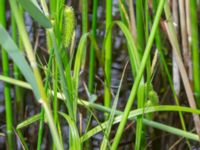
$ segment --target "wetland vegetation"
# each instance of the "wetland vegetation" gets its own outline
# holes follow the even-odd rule
[[[133,149],[137,150],[146,149],[152,150],[167,149],[198,149],[200,145],[199,141],[200,133],[200,89],[199,42],[200,0],[69,0],[0,0],[0,114],[0,149],[17,150],[23,149],[27,150],[54,149],[61,150],[65,149],[76,150],[94,150],[98,149],[105,150],[109,149],[114,150],[129,150]]]

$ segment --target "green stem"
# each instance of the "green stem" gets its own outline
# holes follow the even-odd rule
[[[121,121],[115,136],[111,149],[113,150],[117,149],[120,139],[124,130],[124,128],[126,124],[128,117],[130,111],[136,95],[138,87],[140,83],[141,77],[142,79],[143,74],[146,64],[148,58],[151,51],[151,49],[154,39],[157,29],[162,11],[164,6],[165,0],[160,0],[156,15],[151,32],[147,44],[141,63],[139,71],[137,75],[133,86],[127,103],[124,112],[123,117]]]
[[[192,53],[193,75],[194,90],[196,101],[199,108],[200,106],[200,81],[199,60],[199,43],[198,30],[198,26],[197,9],[197,5],[195,0],[190,0],[190,9],[191,23],[192,39],[192,44],[191,42],[192,48]]]
[[[105,45],[105,89],[104,100],[104,104],[106,107],[110,107],[111,94],[110,93],[111,76],[111,70],[112,54],[112,33],[110,32],[109,31]],[[112,0],[106,0],[106,31],[107,33],[110,25],[111,25],[112,21]]]
[[[14,142],[13,125],[13,120],[12,105],[10,91],[10,85],[7,83],[5,83],[4,86],[4,97],[5,101],[6,119],[6,124],[7,142],[7,149],[13,150],[14,148]],[[3,48],[2,51],[2,59],[3,73],[5,76],[9,76],[9,65],[8,56],[5,50]],[[1,0],[0,11],[0,22],[5,28],[6,26],[6,16],[5,11],[6,13],[5,6],[5,0]]]
[[[18,110],[17,119],[17,123],[20,119],[21,121],[23,117],[23,108],[22,93],[21,88],[17,86],[15,86],[15,91],[16,107],[17,112]],[[11,19],[12,33],[12,37],[15,42],[16,44],[18,40],[19,41],[17,37],[17,28],[14,16],[12,14]],[[14,64],[14,78],[18,80],[18,78],[19,80],[21,75],[19,70],[16,64]]]
[[[57,4],[56,6],[56,0],[51,0],[50,3],[50,12],[53,17],[55,17],[57,10],[56,12],[56,8]]]
[[[82,0],[82,5],[81,3],[82,7],[82,34],[89,32],[88,31],[88,0]],[[86,51],[85,51],[82,58],[82,69],[84,67],[86,58]],[[87,45],[86,43],[85,48],[86,50]]]
[[[94,77],[95,67],[94,69],[95,65],[95,51],[93,43],[92,42],[90,49],[90,57],[89,72],[89,78],[88,85],[90,94],[91,93],[93,93],[94,89]],[[93,8],[92,23],[92,35],[95,40],[96,38],[96,34],[97,18],[97,12],[98,4],[98,0],[94,0],[93,3]]]
[[[124,0],[119,0],[119,2],[117,3],[119,3],[118,7],[119,7],[120,14],[122,22],[128,27],[129,27],[129,23],[126,18],[126,17],[123,11],[123,7],[126,3],[126,1]]]
[[[37,146],[37,150],[40,150],[41,148],[43,134],[44,126],[44,112],[45,114],[44,109],[43,107],[40,113],[41,115],[39,126],[38,135]]]
[[[55,65],[51,66],[53,67],[53,75],[54,73],[53,82],[54,80],[53,85],[53,90],[56,95],[57,95],[58,87],[58,70],[57,66],[55,62],[55,59],[54,62]],[[57,127],[58,121],[58,101],[57,96],[54,95],[53,98],[53,113],[54,121]],[[53,149],[55,149],[55,143],[53,143]]]
[[[143,0],[136,0],[136,15],[137,31],[137,43],[138,49],[140,53],[140,57],[142,57],[143,51],[145,47],[145,41],[144,26],[144,15]]]
[[[82,34],[87,33],[88,29],[88,0],[82,0]]]

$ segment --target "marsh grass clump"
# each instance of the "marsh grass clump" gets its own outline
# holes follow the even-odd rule
[[[90,150],[98,148],[102,150],[112,149],[138,150],[149,149],[191,149],[200,147],[200,112],[199,108],[200,102],[199,97],[200,93],[199,62],[199,18],[198,9],[200,5],[196,0],[185,1],[147,0],[111,0],[101,1],[95,0],[91,1],[85,0],[51,0],[47,1],[25,0],[2,0],[0,6],[0,38],[1,60],[0,79],[3,83],[4,96],[0,95],[0,149],[18,150],[38,149],[79,150],[86,149]],[[27,23],[30,19],[26,14],[27,12],[31,18],[33,23],[30,31],[27,31]],[[5,15],[12,12],[11,18]],[[28,101],[36,100],[34,104]],[[41,57],[46,61],[40,61]],[[30,112],[31,116],[26,115]]]

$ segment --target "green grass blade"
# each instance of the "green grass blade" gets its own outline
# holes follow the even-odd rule
[[[93,42],[90,46],[90,59],[89,64],[90,62],[89,67],[89,75],[88,84],[89,92],[92,93],[93,93],[94,89],[93,91],[94,87],[94,82],[95,66],[95,50]],[[97,18],[97,14],[98,4],[98,0],[94,0],[93,5],[93,9],[92,24],[92,34],[94,39],[96,39],[96,34]]]
[[[31,85],[36,98],[37,98],[37,101],[40,97],[40,94],[38,90],[35,78],[31,69],[28,64],[28,63],[25,58],[21,51],[18,49],[16,45],[11,38],[5,29],[0,25],[0,43],[5,50],[6,50],[9,55],[13,60],[20,70],[22,74],[23,74],[26,79]]]
[[[105,150],[107,147],[108,144],[110,147],[109,140],[108,142],[109,138],[109,135],[111,130],[112,124],[114,120],[115,113],[117,108],[117,104],[119,99],[119,96],[122,84],[123,81],[126,68],[127,68],[128,62],[127,62],[123,70],[122,76],[118,87],[117,93],[115,97],[111,111],[108,122],[104,136],[101,146],[101,150]]]
[[[77,112],[77,103],[78,91],[79,79],[80,81],[79,76],[81,67],[83,58],[85,54],[86,51],[85,46],[87,42],[87,38],[89,34],[87,33],[86,33],[82,35],[80,41],[78,45],[78,47],[75,59],[74,70],[73,81],[74,87],[73,85],[74,91],[77,93],[74,93],[75,97],[74,95],[73,106],[74,114],[78,113]]]
[[[156,106],[144,108],[142,108],[131,111],[128,117],[128,119],[135,120],[137,116],[141,116],[140,115],[149,113],[161,111],[178,112],[178,111],[191,113],[200,114],[200,110],[194,109],[192,109],[189,107],[176,106],[170,105],[162,105],[160,106]],[[108,122],[108,120],[100,125],[95,127],[82,136],[81,139],[83,141],[91,137],[95,134],[101,131],[102,131],[102,127],[104,130],[107,126]],[[123,118],[123,112],[121,112],[117,111],[117,114],[122,114],[116,117],[115,118],[113,124],[120,123]],[[196,136],[199,136],[195,134],[192,134],[193,139],[192,137],[193,141],[194,139],[197,140]],[[184,137],[185,133],[190,133],[183,130],[181,130],[182,131],[183,135],[180,135]],[[192,139],[188,136],[187,138],[190,139]],[[111,111],[109,108],[109,112]],[[163,128],[161,129],[165,131]],[[178,129],[179,131],[180,131],[180,129]],[[176,132],[173,133],[176,134]],[[177,135],[181,136],[178,134],[177,134]]]
[[[125,0],[119,0],[118,5],[119,9],[122,22],[128,27],[130,27],[130,23],[128,14],[127,13],[125,6],[126,2]]]
[[[129,58],[130,60],[132,71],[134,76],[136,76],[137,73],[139,69],[140,63],[139,54],[136,48],[136,45],[129,30],[123,22],[119,21],[113,21],[113,22],[110,26],[105,37],[103,45],[103,51],[105,48],[105,44],[108,39],[108,35],[110,35],[107,33],[111,33],[114,26],[115,25],[116,25],[120,28],[124,35],[126,39],[128,47]],[[106,77],[107,79],[107,76]]]
[[[81,0],[82,12],[82,34],[84,34],[88,32],[88,0]],[[84,51],[84,55],[82,59],[82,68],[84,68],[86,61],[86,50],[85,50]],[[85,48],[86,49],[87,48],[87,44],[86,43]]]
[[[27,89],[32,90],[32,88],[30,84],[24,81],[19,80],[11,78],[12,77],[3,76],[5,75],[0,75],[0,80],[14,85]]]
[[[71,136],[70,141],[70,149],[73,150],[81,150],[81,143],[80,138],[78,132],[78,130],[75,123],[71,118],[71,116],[70,118],[67,114],[60,112],[59,113],[60,115],[65,118],[69,125],[70,131],[70,138]]]
[[[199,66],[200,68],[199,61],[199,42],[198,27],[197,6],[197,2],[194,0],[190,0],[190,9],[191,23],[192,39],[192,58],[193,70],[193,74],[194,82],[193,80],[194,86],[194,90],[195,94],[196,102],[199,108],[200,106],[200,75]]]
[[[86,33],[82,35],[80,41],[78,45],[77,51],[75,59],[74,70],[73,80],[75,89],[75,91],[78,91],[78,85],[80,70],[82,63],[82,59],[84,55],[85,49],[85,45],[87,41],[87,38],[89,34],[87,33]]]
[[[143,28],[145,24],[144,23],[145,18],[144,17],[144,1],[142,0],[136,0],[136,15],[137,31],[137,45],[140,53],[140,57],[142,57],[142,55],[144,51],[143,51],[145,47],[145,35],[144,28]]]
[[[48,19],[43,13],[39,7],[38,3],[36,2],[38,1],[32,0],[33,1],[27,0],[19,0],[19,1],[21,5],[35,20],[41,25],[45,28],[50,28],[52,27],[51,23]]]
[[[68,90],[70,87],[67,86],[67,82],[66,80],[65,78],[63,65],[61,59],[60,52],[59,54],[59,49],[57,44],[55,35],[53,31],[53,29],[49,29],[48,31],[50,35],[52,42],[53,45],[52,46],[54,50],[55,57],[56,57],[57,64],[60,76],[61,84],[63,92],[65,96],[66,100],[64,101],[68,109],[68,111],[70,115],[70,117],[72,117],[75,121],[76,119],[76,117],[74,113],[73,106],[73,100],[71,99],[70,92],[73,92]],[[72,82],[70,80],[71,76],[70,76],[66,79],[70,81],[68,81],[68,82]]]
[[[20,130],[16,130],[16,134],[19,139],[20,143],[21,143],[22,147],[23,150],[28,150],[28,145],[26,143],[21,131]]]
[[[32,124],[37,121],[41,118],[41,114],[38,114],[34,115],[31,117],[18,124],[16,128],[18,130],[28,126],[28,125]]]
[[[159,129],[172,134],[186,138],[192,140],[199,142],[199,136],[190,132],[185,131],[180,129],[175,128],[171,126],[165,125],[166,124],[159,123],[149,120],[143,120],[143,123],[146,125]]]
[[[135,145],[135,149],[137,150],[141,149],[140,146],[141,146],[142,132],[143,125],[142,120],[143,122],[143,116],[144,118],[143,113],[142,115],[137,117],[136,128],[136,134]],[[141,108],[145,109],[144,106],[145,98],[146,100],[146,95],[145,95],[147,91],[147,86],[148,85],[144,84],[140,86],[138,90],[138,99],[137,104],[138,102],[138,107],[136,108]]]

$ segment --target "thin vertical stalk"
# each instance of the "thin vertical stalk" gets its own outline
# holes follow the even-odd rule
[[[191,31],[192,33],[191,28],[191,24],[190,20],[191,22],[190,9],[190,0],[185,0],[185,4],[186,10],[185,9],[186,13],[186,17],[187,29],[187,35],[188,45],[189,53],[190,61],[188,63],[188,68],[189,66],[188,71],[188,76],[190,81],[192,81],[193,77],[192,61],[192,57],[191,44],[191,33],[192,35]]]
[[[56,0],[51,0],[50,3],[50,11],[51,15],[55,17],[57,10],[56,12],[56,8],[57,4],[56,6]]]
[[[54,121],[56,125],[57,128],[58,122],[58,101],[57,97],[58,87],[58,70],[55,60],[54,61],[54,65],[52,66],[53,70],[53,82],[54,80],[53,85],[53,90],[55,94],[53,97],[53,113]],[[55,149],[55,143],[53,143],[53,149]]]
[[[105,87],[104,100],[104,104],[106,107],[110,107],[111,94],[110,93],[111,76],[111,70],[112,54],[112,34],[110,31],[108,34],[107,40],[105,44]],[[111,25],[112,21],[112,0],[107,0],[106,3],[106,31],[107,33],[110,25]]]
[[[146,0],[144,1],[145,5],[145,41],[147,41],[149,37],[149,28],[150,20],[148,8],[148,0]],[[147,78],[146,76],[148,87],[150,85],[151,79],[151,57],[149,56],[146,67],[146,72]],[[146,42],[145,43],[146,45]]]
[[[17,112],[18,112],[16,116],[17,118],[16,120],[17,122],[22,119],[23,115],[23,108],[22,93],[21,88],[19,86],[15,86],[15,94],[16,104],[16,108]],[[14,16],[12,14],[11,17],[11,21],[12,33],[12,37],[15,42],[16,44],[18,40],[19,41],[17,37],[17,28]],[[14,64],[14,78],[16,79],[20,79],[21,74],[16,64]]]
[[[13,120],[12,105],[10,91],[10,85],[8,83],[4,83],[4,96],[5,102],[6,120],[6,125],[7,143],[7,149],[11,149],[10,150],[14,149],[14,142],[13,125]],[[5,76],[9,76],[9,65],[8,56],[5,50],[3,48],[2,51],[2,57],[3,73]],[[0,11],[0,22],[5,28],[6,26],[6,15],[5,4],[5,0],[1,0]]]
[[[91,43],[90,48],[90,57],[89,68],[89,72],[88,89],[90,94],[92,94],[94,91],[94,84],[95,68],[95,50],[94,45],[95,44]],[[98,4],[98,0],[93,0],[93,4],[92,17],[92,35],[94,39],[96,39],[96,35],[97,19],[97,14]],[[88,121],[88,126],[90,126],[90,120],[91,116],[88,112],[87,123]],[[90,141],[88,140],[85,145],[89,150],[90,148]]]
[[[134,41],[137,39],[136,28],[135,13],[135,11],[133,5],[133,0],[128,0],[129,9],[130,21],[130,28]]]
[[[136,0],[136,17],[137,33],[137,43],[138,49],[140,53],[140,57],[142,57],[143,51],[145,47],[145,41],[144,26],[144,15],[143,0]]]
[[[145,138],[144,137],[142,133],[143,127],[143,122],[142,124],[143,119],[143,115],[140,116],[138,116],[136,122],[137,120],[136,125],[136,132],[135,145],[135,149],[138,150],[142,149],[143,145],[142,147],[143,144],[141,144],[146,142],[141,140]],[[138,99],[137,104],[138,105],[137,108],[140,109],[138,108],[143,108],[144,106],[145,101],[146,97],[146,91],[147,89],[145,84],[144,83],[141,87],[140,85],[137,95]]]
[[[172,55],[173,69],[173,81],[175,90],[177,95],[179,95],[180,91],[180,76],[177,63],[176,61],[174,52],[172,52],[173,57]],[[174,0],[176,1],[173,1],[172,10],[173,20],[175,24],[175,28],[177,33],[178,33],[178,29],[177,29],[179,24],[178,17],[178,1]]]
[[[124,10],[124,6],[126,2],[124,1],[126,0],[119,0],[118,4],[119,2],[118,6],[119,4],[119,10],[122,22],[127,26],[129,26],[129,22],[127,21],[126,14],[125,15],[123,8]]]
[[[90,94],[91,93],[93,93],[94,89],[93,91],[94,87],[94,77],[95,67],[94,69],[95,65],[95,51],[93,43],[92,42],[90,49],[90,57],[89,72],[89,81],[88,85]],[[98,4],[98,0],[94,0],[93,3],[92,21],[92,35],[94,38],[95,40],[96,38],[96,34],[97,18],[97,12]]]
[[[179,9],[180,19],[181,35],[181,39],[183,56],[184,64],[185,64],[187,73],[188,73],[189,66],[188,65],[190,61],[189,51],[188,46],[187,31],[186,17],[185,6],[185,1],[181,0],[179,0]]]
[[[37,146],[37,150],[40,150],[41,148],[43,134],[44,126],[44,117],[45,111],[44,113],[44,108],[42,108],[40,113],[41,115],[39,126],[38,135]]]
[[[89,32],[88,31],[88,0],[82,0],[82,4],[81,2],[82,8],[82,34]],[[84,68],[86,57],[86,49],[83,55],[82,66],[82,68]],[[87,47],[87,43],[85,46],[85,50]]]
[[[87,33],[88,27],[88,0],[82,0],[82,4],[81,2],[82,8],[82,34]]]
[[[191,41],[192,47],[192,54],[193,70],[193,76],[194,90],[196,101],[198,105],[199,108],[200,106],[200,81],[199,60],[199,43],[198,30],[197,9],[197,5],[195,0],[190,0],[190,8],[191,22],[192,38],[192,43]]]
[[[52,136],[53,139],[56,144],[57,148],[62,150],[63,149],[61,145],[55,125],[53,121],[52,113],[49,105],[47,101],[47,98],[40,73],[38,69],[36,60],[35,56],[33,52],[33,49],[28,37],[23,19],[23,18],[20,13],[18,8],[17,1],[15,0],[9,0],[11,8],[12,11],[16,19],[17,27],[18,25],[18,30],[22,38],[23,44],[25,48],[27,56],[33,71],[40,94],[41,97],[39,101],[43,105],[46,115],[50,129]]]
[[[147,60],[151,51],[151,49],[154,39],[157,29],[162,11],[164,6],[165,0],[160,0],[159,3],[159,5],[156,14],[155,18],[150,35],[144,53],[140,66],[137,76],[136,75],[135,81],[132,88],[130,95],[123,114],[122,119],[117,130],[113,143],[111,149],[113,150],[117,149],[120,139],[124,130],[124,128],[126,124],[130,110],[131,110],[133,102],[134,102],[135,97],[137,93],[138,88],[143,75],[144,70],[146,65]]]

